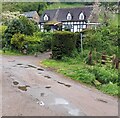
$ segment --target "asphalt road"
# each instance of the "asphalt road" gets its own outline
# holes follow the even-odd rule
[[[39,63],[42,59],[48,58],[49,53],[44,53],[46,54],[42,54],[38,57],[30,56],[0,56],[0,61],[3,63],[0,63],[0,72],[2,72],[0,82],[2,93],[0,90],[0,99],[2,94],[2,116],[118,116],[118,102],[117,98],[106,95],[93,88],[90,88],[63,76],[49,69],[44,68],[40,66],[39,67]],[[0,110],[1,112],[1,108],[0,106]],[[1,101],[0,104],[1,106]]]

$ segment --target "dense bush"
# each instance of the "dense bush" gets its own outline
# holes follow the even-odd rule
[[[18,50],[21,51],[24,49],[28,50],[27,51],[27,53],[42,52],[46,51],[51,49],[51,33],[45,33],[37,32],[32,35],[34,36],[29,36],[22,34],[19,33],[14,35],[13,36],[11,39],[11,45],[12,49]]]
[[[12,48],[20,51],[23,49],[27,42],[25,35],[23,34],[18,33],[18,34],[13,35],[12,39],[11,37],[11,42]]]
[[[52,50],[53,58],[56,59],[60,59],[65,55],[66,55],[70,56],[72,52],[75,48],[76,41],[76,37],[75,33],[64,31],[65,32],[58,31],[53,33],[52,46]]]
[[[90,30],[92,31],[85,32],[85,37],[83,41],[83,45],[84,49],[93,50],[94,50],[95,47],[97,51],[100,52],[105,52],[109,55],[112,55],[114,52],[114,54],[118,54],[118,50],[117,52],[118,46],[118,28],[115,26],[109,26],[105,27],[103,26],[95,30]]]
[[[46,51],[52,48],[51,47],[52,33],[50,32],[41,32],[40,34],[41,36],[40,37],[42,38],[42,42],[44,47],[44,51]]]

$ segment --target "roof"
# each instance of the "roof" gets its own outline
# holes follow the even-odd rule
[[[31,12],[24,12],[24,15],[29,18],[33,18],[33,16],[38,12],[34,11],[29,11]]]
[[[85,19],[88,19],[93,9],[93,7],[92,6],[88,6],[88,7],[72,8],[63,8],[50,10],[46,10],[42,15],[40,19],[40,22],[44,22],[44,15],[47,14],[49,18],[49,21],[55,20],[59,22],[63,21],[67,21],[67,19],[66,18],[68,13],[71,13],[72,17],[72,20],[70,21],[79,21],[79,15],[82,11],[84,13],[85,17]]]

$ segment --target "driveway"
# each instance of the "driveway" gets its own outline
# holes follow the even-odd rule
[[[0,65],[0,69],[2,73],[2,82],[0,79],[0,84],[2,83],[2,93],[0,91],[0,98],[2,94],[2,116],[118,116],[118,105],[117,98],[110,96],[104,94],[93,88],[90,88],[83,85],[77,82],[65,77],[62,75],[52,71],[52,70],[39,66],[40,61],[49,57],[49,53],[45,53],[38,56],[39,57],[29,56],[0,56],[0,60],[2,60],[2,63]]]

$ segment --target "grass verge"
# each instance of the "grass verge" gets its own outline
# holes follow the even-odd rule
[[[5,53],[1,50],[0,51],[0,55],[8,55],[15,56],[19,56],[24,55],[22,54],[17,51],[6,50]]]
[[[115,96],[119,95],[118,94],[118,70],[113,69],[112,70],[111,65],[105,65],[97,64],[93,66],[90,66],[82,62],[81,60],[77,59],[71,59],[70,58],[60,61],[49,59],[47,59],[41,62],[41,64],[47,67],[49,67],[55,69],[57,72],[62,74],[73,79],[86,84],[92,86],[93,86],[104,93],[109,94]]]

